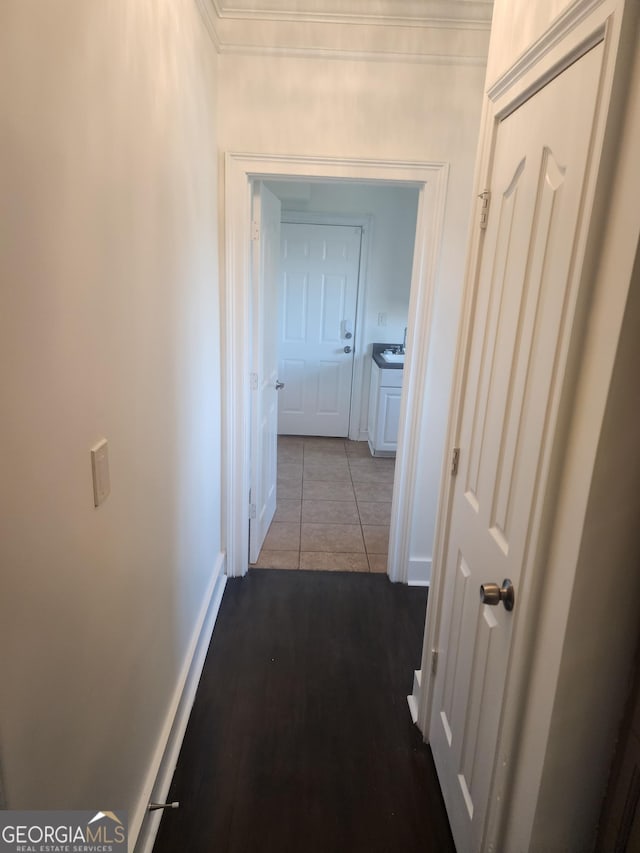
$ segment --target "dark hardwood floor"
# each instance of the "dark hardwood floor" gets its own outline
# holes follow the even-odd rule
[[[164,814],[153,853],[404,853],[455,853],[430,752],[410,718],[406,696],[411,691],[413,669],[419,668],[427,591],[390,583],[385,575],[251,570],[245,579],[229,579],[168,799],[180,801],[180,808]]]

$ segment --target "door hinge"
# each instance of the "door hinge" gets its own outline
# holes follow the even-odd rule
[[[250,374],[250,390],[254,391],[258,390],[258,374],[253,372],[251,373]]]
[[[480,229],[485,230],[487,227],[491,196],[491,192],[489,190],[485,190],[480,193],[478,197],[481,201],[480,212],[480,218],[479,223]]]
[[[437,672],[438,659],[439,653],[437,649],[432,649],[431,656],[431,672],[432,676],[435,676]]]
[[[251,503],[249,507],[250,515],[251,516],[249,516],[251,520],[255,520],[256,518],[256,505],[255,503]]]
[[[253,220],[251,224],[251,241],[255,241],[259,240],[260,236],[260,227],[257,221]]]
[[[458,472],[460,453],[460,448],[456,447],[457,448],[453,448],[452,454],[451,465],[451,475],[456,476]]]

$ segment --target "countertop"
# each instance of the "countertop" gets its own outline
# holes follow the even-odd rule
[[[391,370],[402,370],[404,367],[404,363],[388,363],[382,358],[381,354],[385,349],[389,349],[395,347],[399,347],[402,345],[398,343],[372,343],[372,358],[379,368]]]

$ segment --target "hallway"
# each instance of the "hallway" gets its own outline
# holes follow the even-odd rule
[[[386,573],[395,458],[372,458],[367,443],[338,438],[280,436],[278,440],[278,476],[276,513],[254,568],[293,569]]]
[[[455,853],[430,753],[410,717],[405,695],[411,690],[412,671],[419,666],[427,590],[390,583],[385,576],[322,572],[250,571],[247,577],[228,582],[168,799],[180,801],[180,809],[164,814],[154,852],[161,853],[387,853],[398,852]]]

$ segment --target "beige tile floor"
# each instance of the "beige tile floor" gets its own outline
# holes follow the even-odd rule
[[[371,457],[367,443],[333,438],[280,436],[278,442],[278,500],[276,513],[254,568],[265,568],[386,573],[392,491],[395,459]]]

